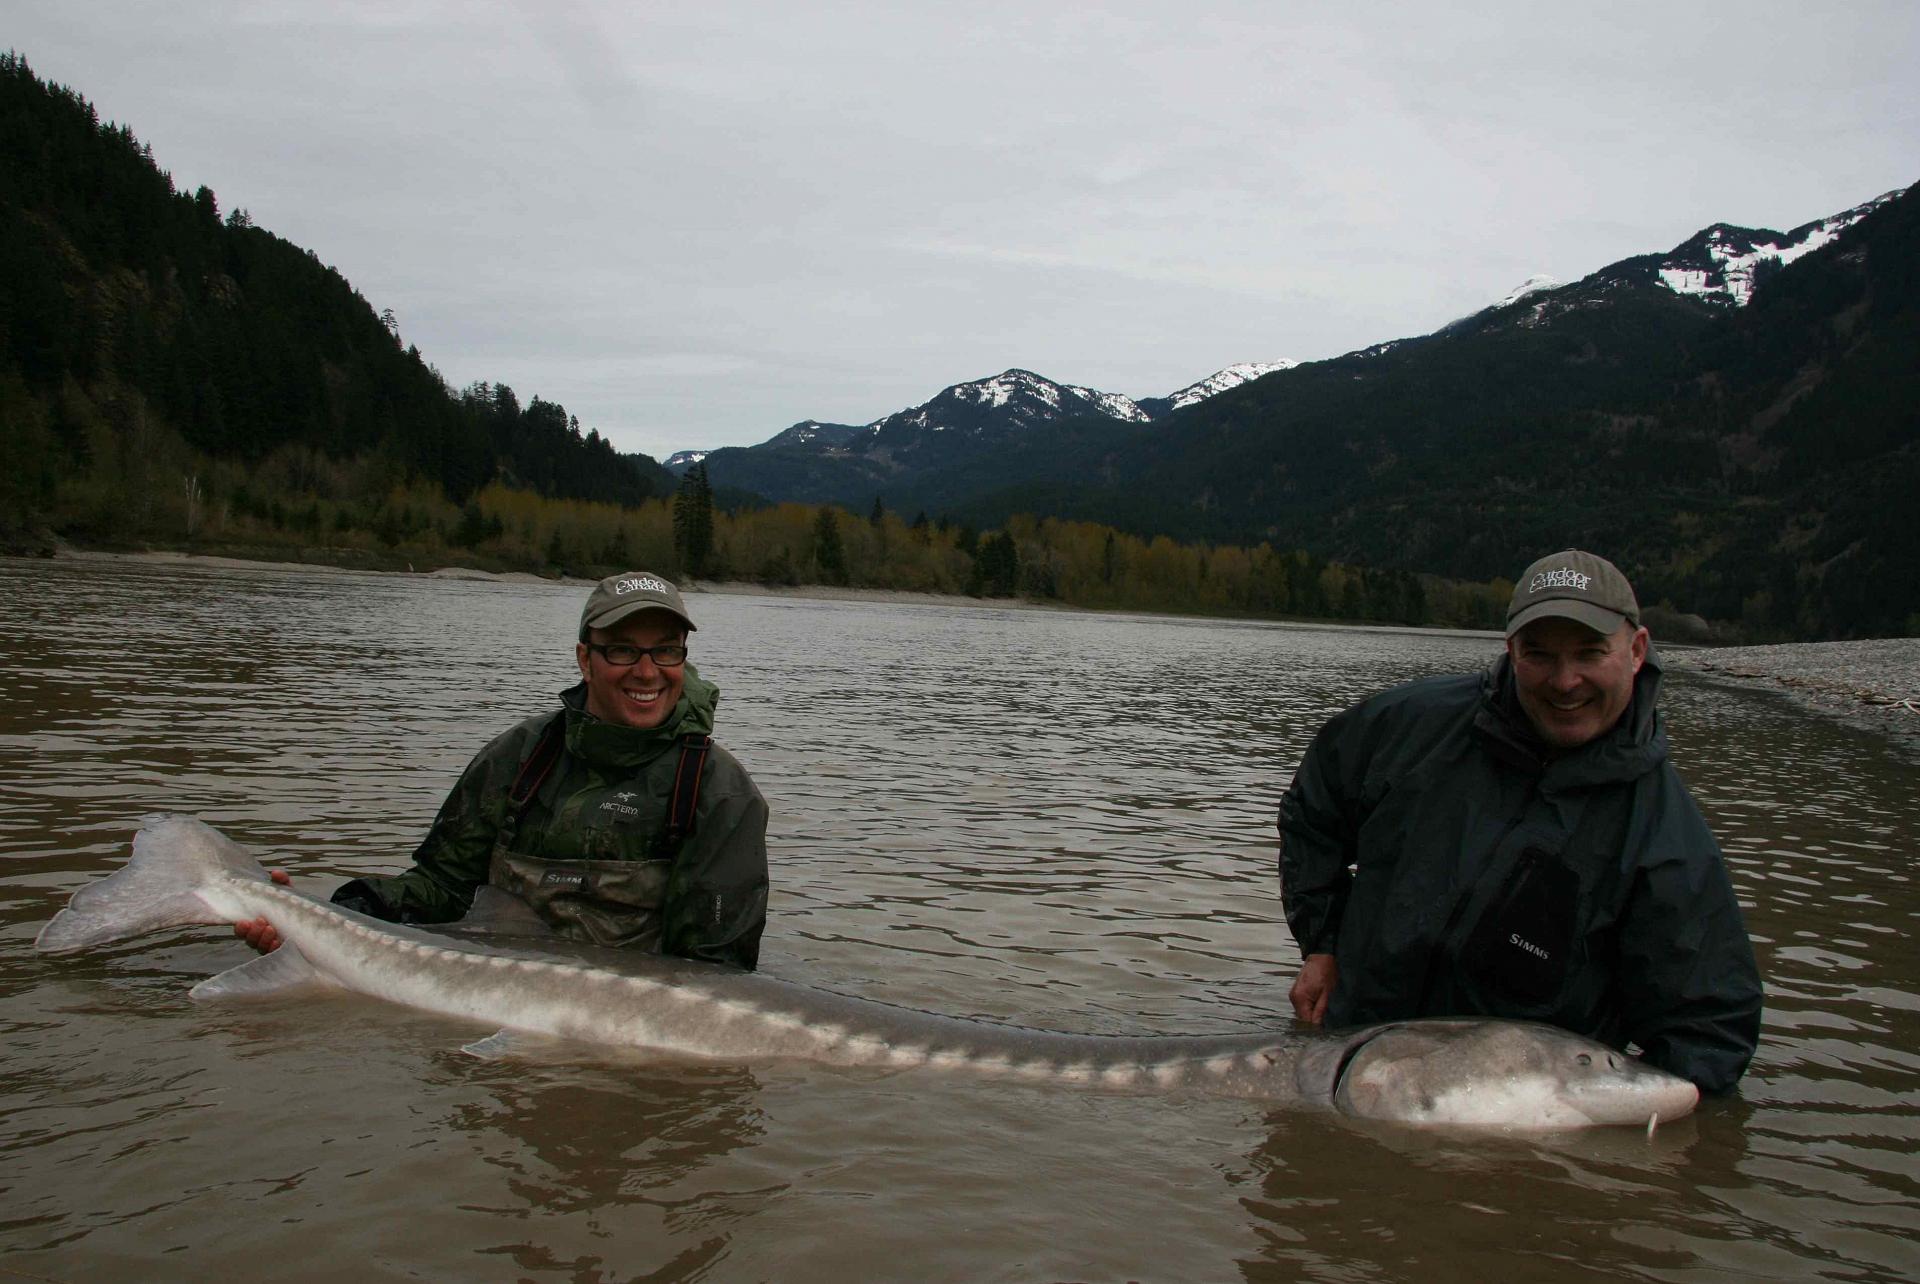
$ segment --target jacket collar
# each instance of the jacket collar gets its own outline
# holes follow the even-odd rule
[[[566,718],[566,747],[569,754],[591,763],[610,766],[632,766],[653,760],[686,735],[711,736],[719,695],[718,686],[700,677],[694,666],[688,663],[681,698],[660,727],[638,728],[603,721],[585,710],[586,683],[578,683],[559,694]]]

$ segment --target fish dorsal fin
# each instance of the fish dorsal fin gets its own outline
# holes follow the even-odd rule
[[[277,949],[200,982],[191,989],[190,996],[196,1000],[213,1000],[270,996],[298,989],[332,985],[292,944],[283,942]]]
[[[468,914],[442,929],[466,935],[554,936],[553,930],[525,901],[495,886],[482,885],[476,889]]]

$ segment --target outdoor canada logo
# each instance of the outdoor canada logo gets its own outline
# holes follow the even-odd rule
[[[1570,588],[1584,591],[1592,581],[1592,576],[1569,569],[1560,569],[1537,574],[1531,581],[1528,588],[1529,595],[1550,588]]]
[[[658,579],[648,576],[620,579],[614,586],[615,596],[622,596],[634,592],[666,593],[667,585]]]

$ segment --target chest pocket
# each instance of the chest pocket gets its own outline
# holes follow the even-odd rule
[[[572,939],[598,945],[658,951],[661,943],[664,905],[672,862],[666,859],[628,860],[550,860],[496,849],[491,863],[488,882],[528,903],[548,924]]]
[[[1577,948],[1581,898],[1580,880],[1558,855],[1537,847],[1525,848],[1509,880],[1487,904],[1460,947],[1459,964],[1483,997],[1506,1001],[1520,1008],[1546,1008],[1558,998],[1572,969]]]

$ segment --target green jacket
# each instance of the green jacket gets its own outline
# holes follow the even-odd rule
[[[602,722],[584,710],[584,683],[561,694],[566,748],[514,827],[508,827],[508,792],[554,713],[528,718],[487,745],[463,771],[404,874],[355,880],[336,892],[335,899],[393,920],[428,923],[453,921],[468,911],[476,887],[494,881],[525,897],[563,934],[602,945],[624,945],[751,969],[756,965],[767,900],[766,804],[744,768],[722,746],[711,744],[702,772],[692,831],[676,853],[660,849],[683,734],[710,735],[719,691],[689,666],[681,699],[665,724],[643,730]],[[604,903],[578,889],[582,878],[605,881],[625,903]],[[539,884],[557,884],[558,896],[549,902]]]
[[[1327,1021],[1341,1026],[1441,1015],[1487,1015],[1546,1021],[1623,1048],[1634,1042],[1648,1061],[1715,1091],[1730,1087],[1743,1073],[1756,1047],[1763,996],[1755,959],[1720,851],[1673,766],[1655,706],[1661,669],[1650,652],[1627,712],[1610,732],[1569,753],[1548,752],[1518,707],[1505,657],[1486,674],[1421,680],[1377,695],[1334,718],[1315,738],[1279,808],[1280,866],[1285,914],[1302,953],[1333,953],[1339,969]]]

